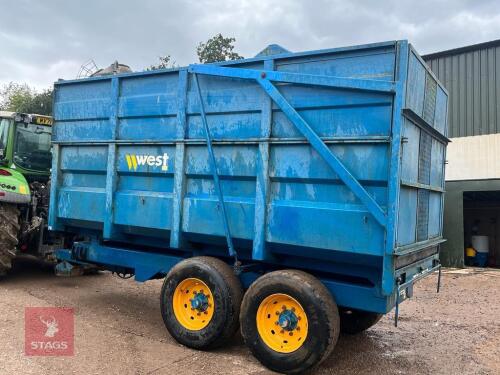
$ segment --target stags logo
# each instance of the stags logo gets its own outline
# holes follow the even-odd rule
[[[55,318],[52,316],[50,320],[44,320],[42,316],[38,317],[42,323],[47,327],[47,329],[44,335],[46,337],[53,338],[57,332],[59,332],[58,324]]]
[[[136,171],[139,166],[160,167],[162,171],[168,171],[168,163],[169,157],[166,153],[162,155],[145,155],[127,154],[125,155],[127,163],[128,169],[131,170]]]
[[[25,310],[25,354],[29,356],[72,356],[74,353],[74,313],[72,308],[36,307],[27,307]]]

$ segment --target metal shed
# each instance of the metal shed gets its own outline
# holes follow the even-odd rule
[[[450,95],[448,136],[451,138],[500,133],[500,39],[492,41],[430,54],[423,57],[431,69],[448,90]]]

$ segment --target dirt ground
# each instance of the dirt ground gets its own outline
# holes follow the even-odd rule
[[[159,296],[161,280],[140,284],[130,280],[124,281],[108,273],[74,278],[58,278],[32,261],[22,259],[11,274],[0,281],[0,374],[60,374],[77,373],[100,374],[266,374],[271,373],[255,361],[238,336],[223,349],[211,352],[194,351],[178,345],[168,334],[159,314]],[[416,285],[414,298],[401,306],[400,324],[398,328],[393,327],[393,313],[389,314],[370,330],[357,336],[342,336],[333,354],[314,374],[456,374],[500,374],[500,270],[468,270],[446,270],[443,274],[443,285],[441,293],[435,294],[436,277],[427,278]],[[24,307],[61,306],[75,308],[75,357],[28,357],[24,355]]]

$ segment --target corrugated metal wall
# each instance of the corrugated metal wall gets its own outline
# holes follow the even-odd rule
[[[432,70],[450,93],[449,110],[449,137],[463,137],[467,136],[500,133],[500,43],[491,43],[477,49],[471,48],[465,48],[463,52],[455,53],[438,53],[423,57]]]

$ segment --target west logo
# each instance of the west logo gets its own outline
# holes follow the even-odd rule
[[[168,171],[168,164],[169,156],[165,153],[166,154],[156,156],[152,155],[143,155],[127,154],[125,155],[127,163],[128,169],[136,171],[139,166],[144,166],[146,165],[152,167],[161,167],[161,171]]]

